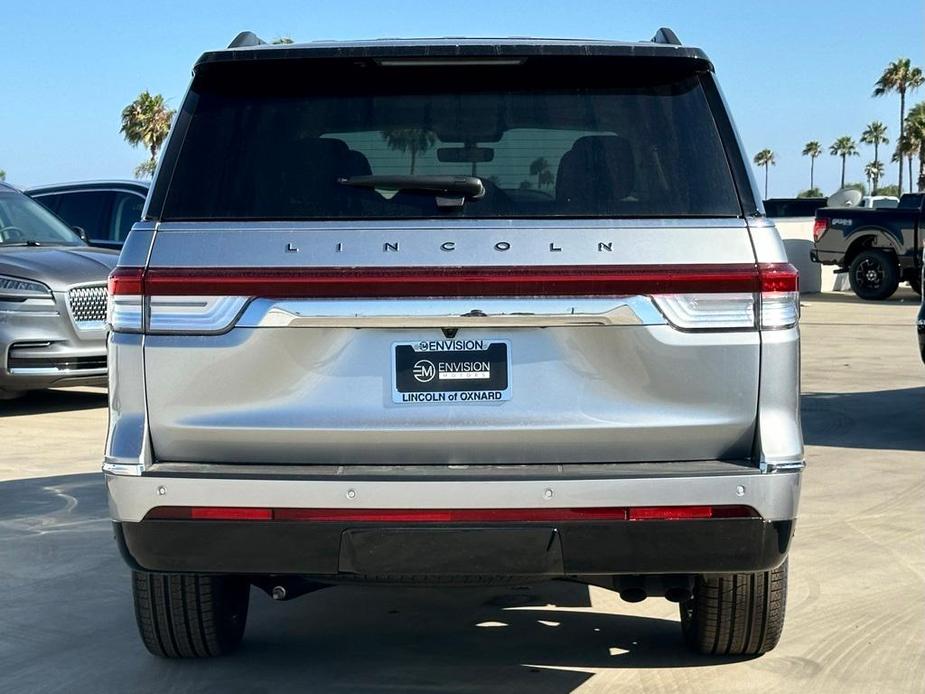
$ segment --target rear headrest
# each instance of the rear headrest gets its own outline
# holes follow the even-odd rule
[[[616,135],[584,136],[578,139],[560,161],[556,182],[556,197],[559,202],[577,206],[584,210],[605,212],[617,202],[627,197],[634,189],[635,164],[632,150],[628,140]]]
[[[346,168],[345,175],[350,176],[370,175],[372,172],[371,167],[367,158],[363,153],[355,150],[348,150],[346,153],[345,164]]]

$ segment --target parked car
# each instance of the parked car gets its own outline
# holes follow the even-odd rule
[[[0,183],[0,399],[13,398],[31,390],[62,386],[105,385],[107,372],[105,315],[107,278],[119,255],[113,251],[90,247],[67,225],[44,207],[9,185]]]
[[[149,182],[133,180],[108,180],[39,186],[27,189],[26,194],[40,202],[71,225],[84,230],[92,245],[108,248],[120,249],[133,224],[140,220],[149,187]]]
[[[827,198],[776,198],[763,201],[765,213],[769,218],[775,219],[780,218],[795,218],[804,217],[813,218],[817,210],[827,205]]]
[[[894,209],[898,207],[899,203],[899,198],[892,196],[863,196],[857,207],[872,209]]]
[[[917,293],[921,293],[923,230],[923,204],[925,193],[903,194],[897,209],[823,208],[817,211],[814,227],[814,249],[811,254],[813,261],[838,266],[839,271],[848,272],[850,284],[856,295],[863,299],[882,300],[892,296],[902,281],[907,281]]]
[[[243,637],[251,585],[281,600],[341,582],[465,585],[567,578],[617,589],[627,601],[663,596],[680,603],[681,627],[691,649],[710,654],[759,654],[774,648],[782,629],[790,548],[804,462],[799,416],[798,279],[774,227],[764,216],[708,57],[662,29],[651,42],[503,39],[396,40],[267,46],[248,33],[201,57],[151,191],[146,218],[132,229],[111,282],[111,419],[103,465],[117,541],[130,566],[140,636],[150,652],[167,657],[211,656],[231,650]]]

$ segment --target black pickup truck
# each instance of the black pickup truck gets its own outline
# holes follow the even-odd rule
[[[921,294],[922,251],[925,234],[923,227],[923,205],[925,193],[902,195],[898,207],[891,209],[846,208],[825,207],[817,210],[813,232],[815,248],[810,254],[814,262],[837,265],[840,272],[848,272],[850,284],[856,295],[863,299],[882,300],[892,296],[901,281],[908,281],[915,291]]]

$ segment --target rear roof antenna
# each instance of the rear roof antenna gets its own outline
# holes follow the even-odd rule
[[[681,42],[673,30],[667,27],[660,27],[650,41],[654,43],[681,46]]]
[[[246,47],[250,47],[267,44],[266,42],[259,38],[257,35],[250,31],[242,31],[234,38],[228,46],[229,49]]]

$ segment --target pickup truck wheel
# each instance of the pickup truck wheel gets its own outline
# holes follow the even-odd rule
[[[700,576],[696,579],[693,597],[680,605],[682,630],[689,648],[702,654],[719,655],[760,655],[773,649],[777,644],[783,627],[787,592],[787,562],[772,571],[750,574],[736,574],[707,577]]]
[[[900,276],[898,264],[894,256],[888,252],[878,249],[869,248],[860,252],[852,261],[849,268],[849,281],[852,289],[858,297],[867,300],[884,300],[893,295],[899,286]]]
[[[145,646],[152,654],[167,658],[195,658],[221,655],[231,651],[241,642],[247,617],[250,585],[243,578],[227,576],[191,575],[172,575],[133,571],[133,592],[137,625]]]

